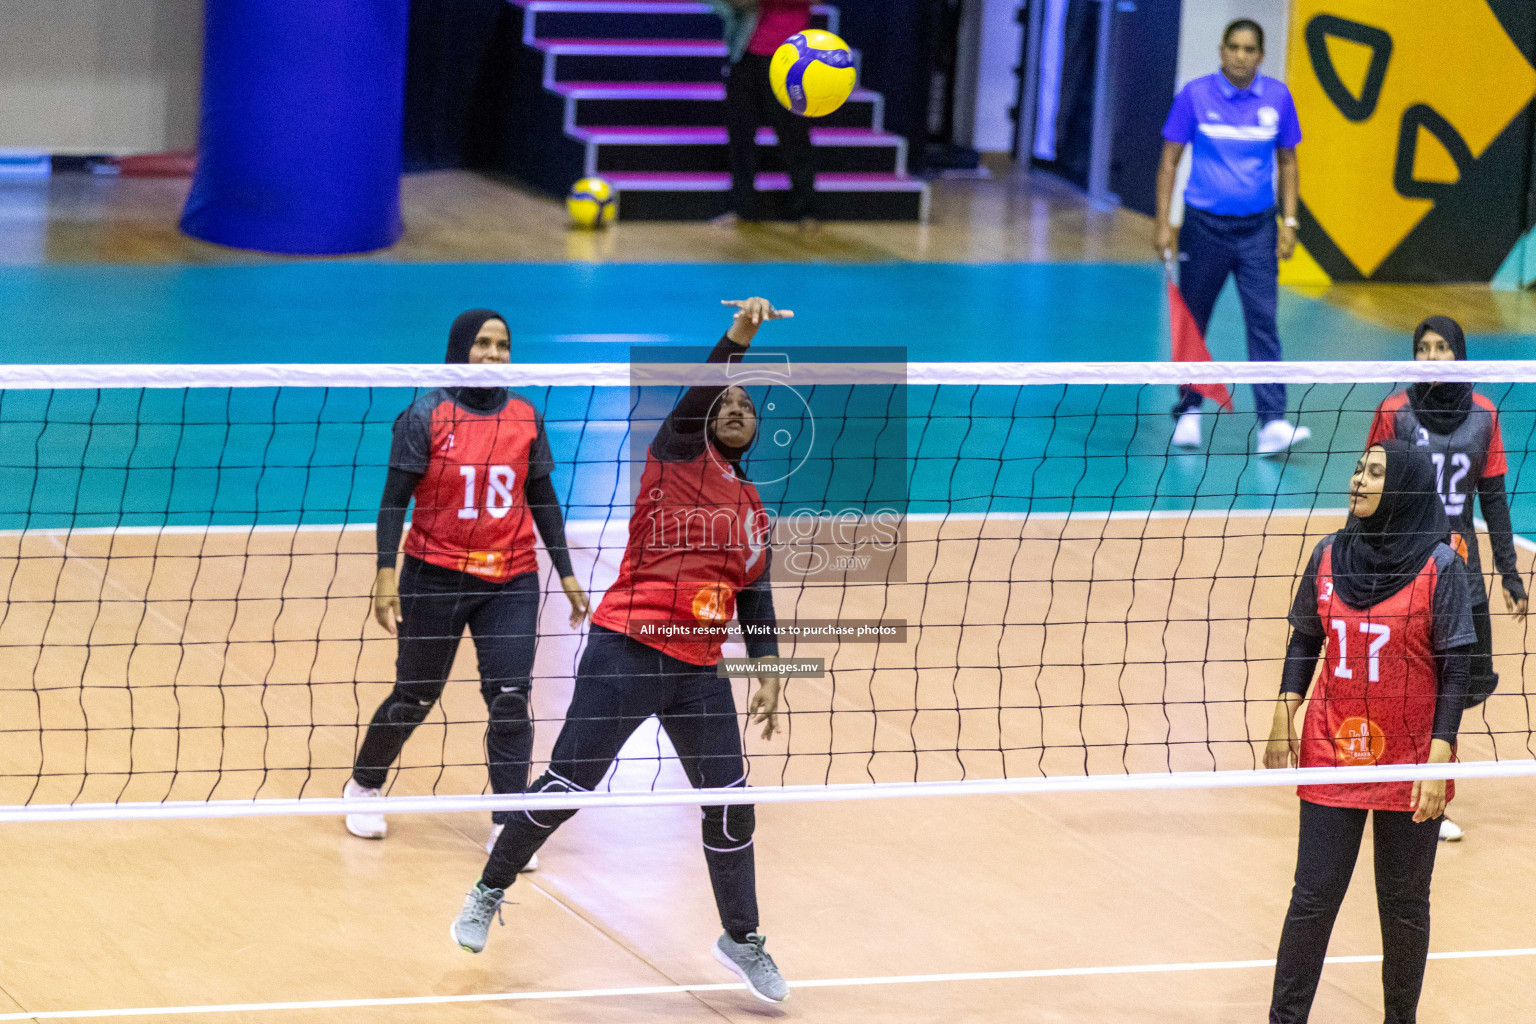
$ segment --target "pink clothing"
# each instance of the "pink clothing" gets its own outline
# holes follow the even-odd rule
[[[810,28],[810,0],[760,0],[759,15],[756,29],[747,47],[747,52],[762,55],[771,55],[791,36]]]

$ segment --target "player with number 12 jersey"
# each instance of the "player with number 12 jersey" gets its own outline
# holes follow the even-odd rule
[[[1469,382],[1422,383],[1389,396],[1378,406],[1366,447],[1393,437],[1414,445],[1427,453],[1435,468],[1436,488],[1469,569],[1474,621],[1478,636],[1472,656],[1468,704],[1478,704],[1494,692],[1498,679],[1493,667],[1489,599],[1482,570],[1474,520],[1474,497],[1480,503],[1496,568],[1501,577],[1506,610],[1522,620],[1528,607],[1526,589],[1517,564],[1505,483],[1507,464],[1496,405]],[[1414,333],[1414,354],[1417,361],[1466,360],[1466,343],[1461,327],[1451,318],[1435,316],[1422,321]]]

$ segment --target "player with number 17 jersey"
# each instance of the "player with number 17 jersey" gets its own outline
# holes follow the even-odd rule
[[[1332,534],[1317,545],[1299,587],[1290,617],[1294,630],[1326,642],[1327,654],[1312,692],[1300,740],[1300,767],[1323,767],[1426,763],[1441,692],[1435,654],[1471,642],[1470,627],[1464,585],[1458,577],[1453,588],[1440,585],[1446,576],[1465,577],[1465,568],[1449,545],[1436,545],[1407,586],[1373,605],[1357,609],[1342,599],[1336,587]],[[1317,804],[1398,811],[1410,808],[1411,782],[1388,782],[1299,787],[1300,797]],[[1454,796],[1454,783],[1447,783],[1446,801]]]

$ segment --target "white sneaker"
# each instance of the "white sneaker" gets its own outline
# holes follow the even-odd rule
[[[1257,443],[1257,452],[1262,455],[1279,454],[1311,438],[1311,431],[1307,427],[1294,425],[1283,419],[1269,422],[1259,429]]]
[[[1199,447],[1202,441],[1201,422],[1201,413],[1197,411],[1191,411],[1181,414],[1177,419],[1171,442],[1174,447]]]
[[[1458,842],[1464,837],[1464,830],[1448,817],[1443,817],[1439,829],[1439,840],[1447,842]]]
[[[387,824],[384,814],[355,813],[346,815],[345,824],[348,831],[355,836],[367,839],[384,839],[387,833]],[[349,778],[344,788],[343,797],[349,799],[377,798],[383,796],[380,789],[363,787],[354,780]]]
[[[489,838],[484,849],[488,855],[492,852],[498,839],[502,833],[504,825],[494,824]],[[520,873],[529,873],[538,870],[538,857],[536,852],[522,869]]]

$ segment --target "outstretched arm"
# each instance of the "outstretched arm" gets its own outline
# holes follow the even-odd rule
[[[709,412],[724,390],[725,385],[690,386],[664,422],[651,448],[662,461],[679,461],[698,456],[702,449]],[[728,331],[711,352],[706,362],[712,364],[725,363],[747,350],[761,325],[770,320],[793,318],[793,311],[776,309],[765,299],[753,298],[746,300],[724,300],[722,304],[736,307],[737,312]]]

